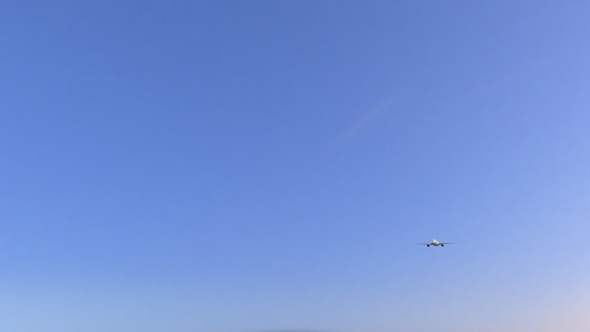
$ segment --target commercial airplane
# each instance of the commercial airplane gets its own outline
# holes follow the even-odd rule
[[[433,239],[431,243],[418,243],[416,244],[426,245],[427,247],[434,246],[439,246],[444,247],[445,244],[454,244],[454,242],[452,243],[440,242],[435,239]]]

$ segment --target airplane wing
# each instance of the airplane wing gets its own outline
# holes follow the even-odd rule
[[[415,244],[425,245],[429,245],[432,243],[417,243]]]
[[[438,244],[456,244],[456,242],[441,242]]]

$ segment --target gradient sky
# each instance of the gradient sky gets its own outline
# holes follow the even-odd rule
[[[590,331],[590,12],[586,1],[208,1],[8,1],[0,2],[0,330],[14,332],[240,332],[286,330],[312,330],[352,332],[494,332]],[[444,248],[428,248],[414,244],[434,239],[459,242]]]

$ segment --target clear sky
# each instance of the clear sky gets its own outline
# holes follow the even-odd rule
[[[590,3],[583,1],[210,1],[7,1],[0,3],[0,330],[15,332],[242,332],[288,330],[359,332],[429,331],[446,332],[581,332],[590,330],[590,75]],[[415,245],[433,239],[459,242],[441,249]]]

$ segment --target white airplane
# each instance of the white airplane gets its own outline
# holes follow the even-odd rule
[[[433,239],[431,243],[418,243],[416,244],[426,245],[427,247],[434,246],[439,246],[444,247],[445,244],[454,244],[454,242],[452,243],[448,242],[450,243],[444,242],[440,242],[435,239]]]

